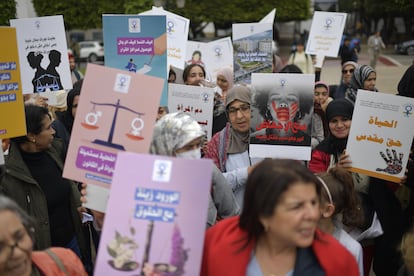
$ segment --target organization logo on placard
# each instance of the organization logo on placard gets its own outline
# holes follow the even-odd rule
[[[118,73],[116,77],[116,78],[114,86],[114,91],[124,93],[128,93],[129,88],[130,86],[131,76],[129,75]]]
[[[168,160],[155,160],[153,168],[152,180],[154,181],[163,182],[169,182],[171,177],[171,175],[172,161]]]
[[[128,19],[129,27],[129,32],[132,33],[137,33],[141,32],[141,27],[140,18],[130,18]]]

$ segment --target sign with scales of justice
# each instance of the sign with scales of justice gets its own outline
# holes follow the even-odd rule
[[[121,150],[125,150],[124,146],[119,144],[113,143],[113,137],[119,110],[120,109],[129,111],[139,116],[132,119],[131,124],[130,123],[131,128],[130,132],[126,133],[126,136],[130,139],[137,141],[145,139],[140,135],[141,131],[144,127],[144,121],[141,117],[145,113],[138,112],[120,104],[120,99],[118,99],[116,104],[110,103],[100,103],[91,101],[91,104],[93,104],[93,110],[85,115],[85,121],[80,124],[85,128],[92,130],[99,128],[97,124],[100,116],[102,116],[102,111],[95,111],[95,106],[107,106],[115,108],[115,110],[112,121],[109,133],[107,140],[97,139],[94,140],[93,143],[115,148]]]
[[[88,208],[105,211],[106,203],[118,152],[123,151],[142,153],[148,153],[160,99],[164,84],[164,79],[113,68],[92,64],[88,64],[75,118],[63,174],[64,177],[88,184]]]

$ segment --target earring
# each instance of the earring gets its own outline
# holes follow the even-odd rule
[[[34,138],[32,142],[35,143],[36,143],[36,140]]]

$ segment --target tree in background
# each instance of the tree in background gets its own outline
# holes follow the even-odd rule
[[[217,0],[202,1],[192,0],[186,0],[186,6],[181,14],[190,19],[190,26],[193,37],[197,37],[202,30],[206,22],[214,22],[216,29],[230,29],[233,23],[244,23],[257,22],[267,14],[274,8],[276,8],[276,18],[278,22],[285,22],[295,20],[305,20],[310,18],[310,1],[306,0],[256,0],[254,3],[250,1],[240,0],[227,1]]]
[[[192,38],[200,37],[203,30],[208,22],[214,22],[218,28],[230,28],[232,23],[254,22],[258,21],[274,8],[278,9],[276,15],[278,22],[282,22],[294,20],[304,20],[310,18],[310,0],[256,0],[253,5],[252,1],[240,0],[234,0],[230,1],[216,0],[203,1],[195,0],[186,0],[184,8],[178,8],[174,0],[166,0],[166,9],[177,14],[181,15],[190,19],[191,24],[190,28]],[[153,5],[153,0],[144,0],[140,1],[132,0],[120,0],[116,1],[108,0],[33,0],[34,7],[38,15],[42,16],[60,14],[64,14],[65,26],[66,30],[100,28],[102,27],[102,14],[106,13],[127,14],[136,14],[151,9]]]
[[[414,12],[414,2],[411,0],[355,0],[351,1],[347,0],[338,0],[339,11],[351,13],[352,12],[356,12],[361,22],[366,30],[366,35],[368,35],[374,31],[379,30],[383,37],[384,41],[390,43],[397,42],[398,38],[392,36],[397,34],[394,24],[394,19],[397,17],[403,17],[406,31],[409,37],[414,37],[414,21],[412,15]],[[378,24],[382,18],[384,25],[381,30],[378,29]]]
[[[65,28],[67,30],[79,29],[86,30],[84,29],[102,28],[102,14],[106,13],[123,14],[124,12],[124,1],[120,0],[119,1],[101,0],[64,0],[66,1],[58,0],[32,0],[36,12],[39,16],[58,15],[62,14],[64,16]]]
[[[16,4],[15,0],[2,0],[0,3],[0,26],[9,26],[9,19],[13,19],[16,18]]]

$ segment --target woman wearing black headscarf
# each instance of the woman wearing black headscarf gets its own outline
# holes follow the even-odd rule
[[[408,232],[402,243],[402,248],[408,241],[407,237],[412,234],[411,230],[414,222],[414,157],[414,140],[411,144],[410,157],[408,158],[408,162],[406,172],[407,177],[406,181],[402,187],[407,187],[409,191],[409,198],[407,206],[404,210],[404,232]],[[396,95],[412,98],[414,98],[414,64],[407,68],[398,85],[398,94]],[[405,254],[405,266],[408,267],[407,259],[408,255],[408,244],[406,250],[402,250],[404,256]]]
[[[64,156],[66,156],[71,135],[73,125],[76,113],[80,95],[81,89],[83,82],[83,78],[74,84],[72,89],[68,92],[67,97],[67,109],[64,111],[56,112],[56,119],[52,123],[52,127],[55,131],[54,137],[61,139],[63,144]],[[90,245],[90,232],[92,236],[95,248],[97,248],[99,243],[99,233],[92,226],[88,224],[84,224],[82,228],[83,234],[87,244]],[[91,273],[93,269],[92,260],[92,252],[89,245],[84,255],[86,270]],[[88,209],[87,211],[91,213]]]
[[[398,95],[414,98],[414,65],[413,63],[406,71],[398,84]]]
[[[397,249],[402,237],[403,219],[401,205],[394,193],[394,189],[400,185],[393,183],[389,183],[383,180],[358,173],[352,173],[355,187],[361,196],[365,219],[365,223],[360,228],[364,230],[372,225],[375,210],[383,231],[382,235],[371,236],[369,240],[365,239],[361,241],[364,249],[364,265],[365,275],[369,274],[372,258],[374,272],[378,276],[396,275],[401,262],[401,256]],[[332,167],[350,167],[352,158],[345,153],[349,131],[352,123],[353,107],[353,103],[348,99],[338,99],[329,103],[326,112],[330,133],[314,150],[309,164],[309,168],[313,173],[325,172]],[[369,162],[369,156],[367,156],[367,162]]]
[[[52,126],[55,130],[55,137],[62,139],[64,148],[66,154],[70,139],[72,129],[77,108],[81,89],[83,83],[83,79],[76,82],[74,85],[72,90],[70,90],[67,96],[67,109],[64,111],[56,112],[56,119],[52,122]]]

